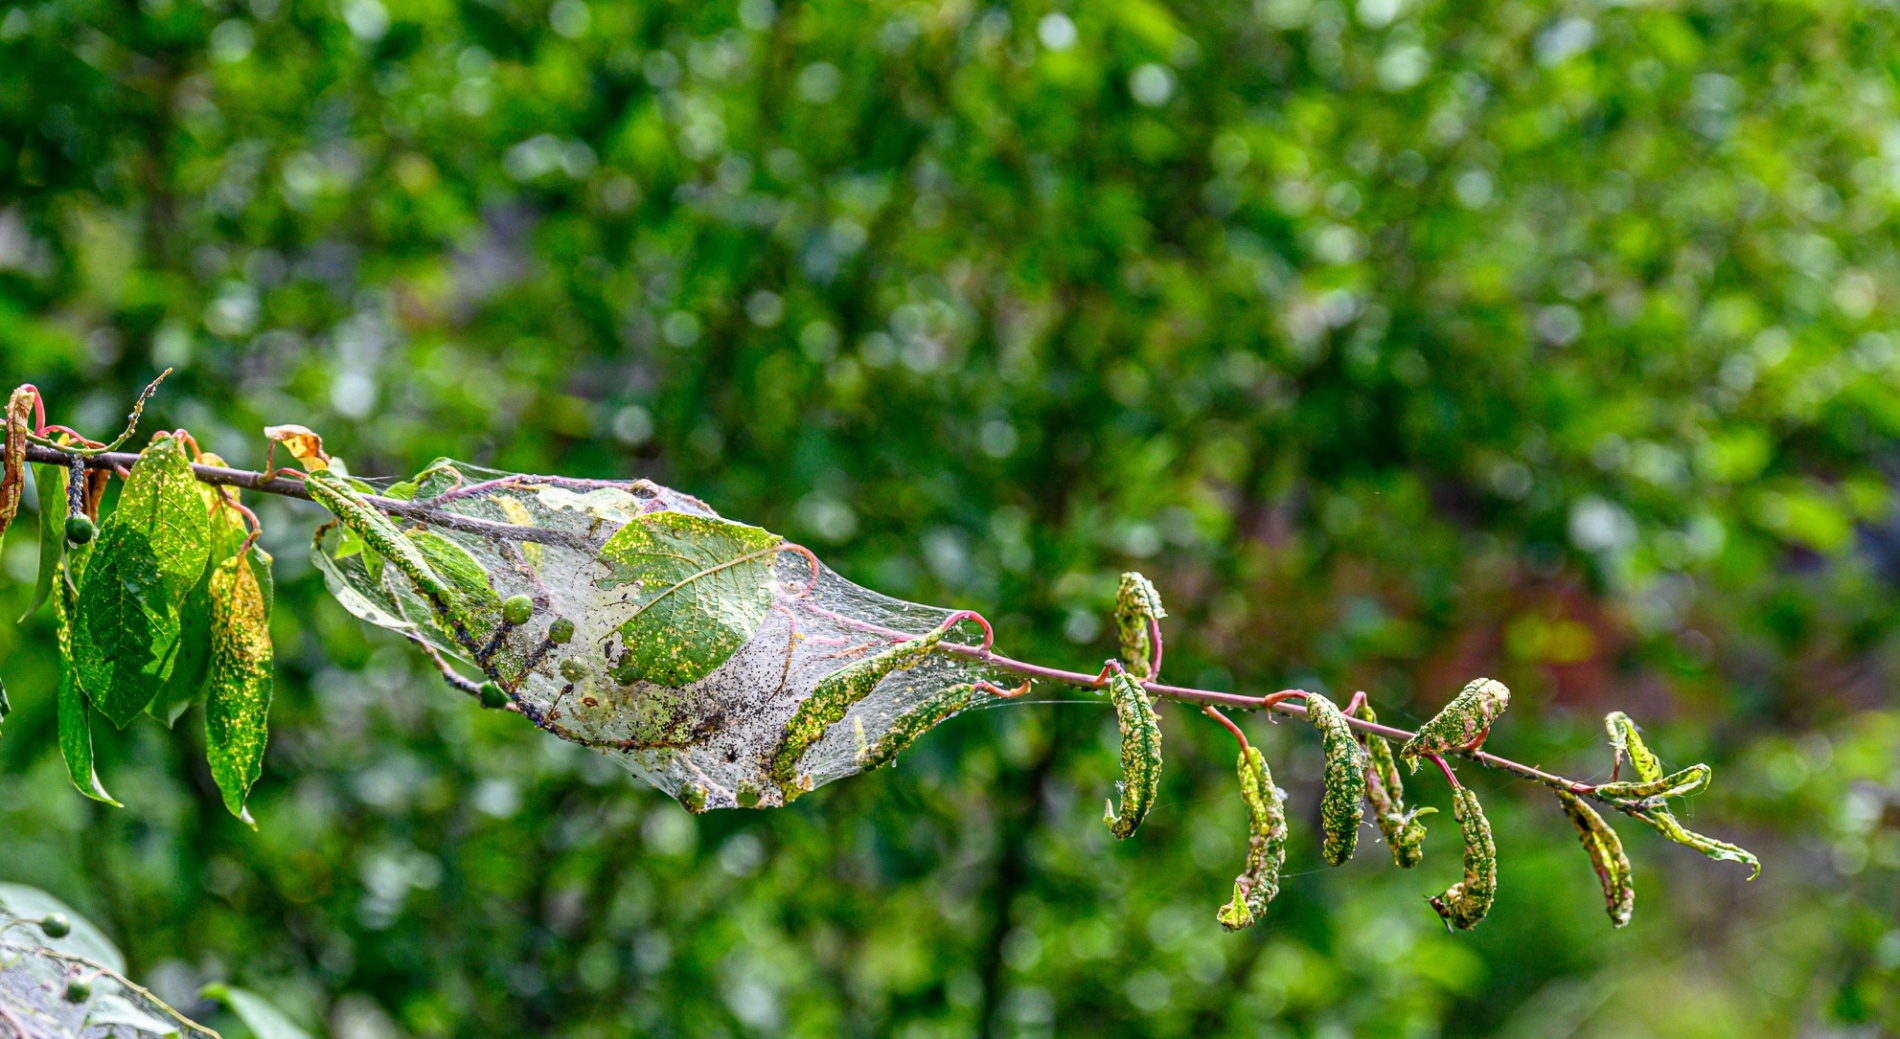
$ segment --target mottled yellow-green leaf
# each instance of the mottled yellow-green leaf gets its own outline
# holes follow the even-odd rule
[[[1167,617],[1159,595],[1151,582],[1139,572],[1129,572],[1121,574],[1115,616],[1120,646],[1120,660],[1131,675],[1141,681],[1152,679],[1151,666],[1154,648],[1151,623]]]
[[[1108,691],[1116,711],[1119,731],[1122,778],[1120,782],[1120,804],[1109,803],[1104,819],[1118,839],[1126,839],[1136,830],[1152,806],[1157,795],[1162,765],[1161,736],[1156,715],[1146,692],[1134,678],[1117,669],[1110,677]]]
[[[938,691],[899,715],[882,735],[860,747],[856,761],[859,768],[866,771],[880,767],[892,761],[921,735],[968,706],[974,698],[975,686],[970,683],[960,683]]]
[[[205,708],[208,764],[228,810],[248,823],[252,821],[246,806],[247,795],[260,775],[267,738],[267,718],[272,696],[273,648],[270,640],[268,611],[259,582],[249,561],[242,555],[229,557],[214,570],[210,582],[212,647]]]
[[[1628,924],[1633,914],[1634,894],[1632,869],[1618,836],[1605,820],[1580,798],[1566,790],[1558,789],[1556,794],[1566,813],[1573,823],[1602,888],[1606,911],[1614,927],[1620,928]]]
[[[1429,902],[1451,929],[1469,930],[1483,920],[1494,900],[1497,887],[1496,851],[1489,823],[1474,792],[1467,787],[1454,788],[1454,815],[1459,822],[1464,844],[1464,878]]]
[[[1751,867],[1751,881],[1760,875],[1762,865],[1757,857],[1743,848],[1688,830],[1666,808],[1632,812],[1631,814],[1671,840],[1700,852],[1711,859],[1735,862]]]
[[[202,698],[211,656],[212,625],[209,583],[215,568],[241,550],[249,531],[239,512],[227,505],[215,488],[201,484],[206,504],[211,545],[206,566],[198,581],[187,594],[180,608],[180,635],[170,676],[147,708],[147,712],[170,726],[192,705]],[[205,455],[205,464],[222,465],[222,460],[213,455]]]
[[[1607,800],[1618,802],[1660,801],[1666,798],[1683,798],[1699,793],[1708,788],[1712,775],[1712,769],[1707,764],[1697,764],[1671,774],[1647,781],[1610,782],[1598,785],[1595,790],[1597,795]]]
[[[597,583],[604,592],[624,588],[626,618],[617,625],[630,657],[621,667],[627,681],[643,680],[674,688],[697,682],[718,668],[758,630],[774,598],[775,557],[783,539],[761,528],[678,511],[647,513],[617,530],[600,550],[599,559],[611,575]]]
[[[162,434],[154,438],[130,472],[116,509],[101,526],[80,587],[74,626],[74,651],[81,685],[101,713],[122,729],[148,705],[171,674],[180,630],[180,607],[205,567],[209,549],[208,517],[181,440]]]
[[[1624,712],[1614,711],[1605,716],[1605,726],[1619,763],[1627,756],[1639,781],[1648,782],[1662,778],[1663,770],[1660,761],[1646,746],[1635,723]]]
[[[784,735],[771,761],[770,776],[785,792],[788,801],[803,789],[796,784],[799,758],[833,725],[844,718],[851,706],[868,696],[884,678],[896,671],[913,668],[926,659],[942,640],[945,632],[939,629],[919,637],[908,640],[841,668],[818,682],[785,727]]]
[[[1258,749],[1250,745],[1242,750],[1237,762],[1239,784],[1249,817],[1249,842],[1247,858],[1242,872],[1235,878],[1232,899],[1217,912],[1217,920],[1226,930],[1233,931],[1249,926],[1265,914],[1268,905],[1278,892],[1279,875],[1284,863],[1288,829],[1280,793],[1274,785],[1270,771]]]
[[[1417,730],[1416,734],[1401,747],[1399,755],[1415,772],[1422,755],[1448,753],[1466,748],[1482,737],[1508,707],[1510,696],[1508,688],[1493,679],[1480,678],[1472,681],[1441,711]]]
[[[1366,757],[1341,711],[1331,700],[1317,693],[1309,693],[1305,699],[1306,717],[1320,731],[1325,762],[1321,817],[1323,833],[1322,857],[1330,865],[1341,865],[1350,859],[1356,848],[1358,830],[1363,820],[1363,804],[1366,788]]]

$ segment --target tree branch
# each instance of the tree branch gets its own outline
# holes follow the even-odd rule
[[[596,548],[596,543],[568,532],[482,520],[399,499],[368,495],[363,500],[386,513],[455,530],[500,540],[538,542],[585,550]],[[1140,683],[1152,695],[1190,704],[1305,717],[1306,706],[1291,701],[1304,699],[1304,690],[1284,690],[1261,697],[1165,684],[1152,680]],[[1093,675],[1028,663],[995,652],[986,636],[982,645],[940,644],[939,651],[964,656],[982,664],[1026,678],[1098,690],[1107,682],[1108,669]],[[1627,804],[1599,796],[1595,787],[1478,749],[1462,749],[1450,752],[1485,767],[1507,772],[1568,792],[1593,799],[1627,814],[1635,814]],[[193,464],[194,476],[207,484],[236,487],[309,501],[312,497],[299,480],[248,470]],[[84,457],[87,468],[125,471],[138,462],[136,453],[110,452]],[[1402,742],[1412,739],[1413,732],[1348,716],[1345,723],[1367,733]],[[25,450],[29,462],[70,465],[74,454],[30,443]],[[912,635],[891,630],[889,634],[907,639]]]

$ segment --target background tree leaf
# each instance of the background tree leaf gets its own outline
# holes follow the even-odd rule
[[[102,714],[122,729],[150,703],[170,674],[178,646],[181,604],[204,569],[209,550],[208,517],[182,441],[164,434],[154,438],[131,471],[114,512],[101,525],[79,594],[73,644],[80,682]]]
[[[719,519],[668,511],[642,515],[616,532],[600,550],[599,559],[611,572],[597,583],[603,591],[627,589],[617,607],[631,614],[617,626],[628,656],[619,675],[629,681],[645,680],[672,687],[685,686],[710,674],[756,632],[772,601],[775,550],[783,539],[761,528]]]

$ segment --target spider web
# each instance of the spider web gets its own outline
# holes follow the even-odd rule
[[[123,977],[124,963],[117,949],[87,922],[42,892],[10,884],[0,886],[0,1037],[24,1039],[218,1039],[216,1033],[190,1022],[149,992]],[[62,912],[70,918],[73,932],[61,939],[46,938],[36,920],[47,912]],[[79,1002],[66,999],[70,982],[83,981],[91,990]]]
[[[959,709],[980,705],[994,694],[987,681],[1002,678],[969,654],[982,643],[983,628],[963,614],[886,597],[845,580],[797,544],[781,543],[760,571],[770,602],[741,644],[707,675],[678,687],[614,677],[616,655],[627,653],[628,592],[600,550],[619,529],[667,512],[719,521],[717,513],[698,499],[647,481],[599,481],[505,473],[443,458],[407,482],[366,481],[374,493],[409,503],[378,502],[407,532],[426,528],[467,550],[500,598],[525,593],[537,604],[529,623],[503,631],[486,670],[510,689],[522,712],[547,731],[602,751],[651,785],[695,807],[771,806],[877,763],[866,754],[897,726],[899,741],[957,711],[936,711],[920,726],[915,712],[966,683],[977,687]],[[348,531],[334,525],[319,530],[314,555],[334,597],[355,616],[425,644],[444,656],[476,664],[469,648],[433,619],[431,607],[409,583]],[[893,669],[798,756],[792,782],[771,769],[799,708],[827,678],[906,641],[945,629],[941,645],[908,669]],[[572,640],[555,646],[546,637],[557,617],[574,623]]]

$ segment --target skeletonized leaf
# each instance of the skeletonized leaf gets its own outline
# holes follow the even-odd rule
[[[1581,842],[1599,879],[1603,892],[1606,911],[1614,927],[1621,928],[1629,923],[1633,912],[1634,895],[1632,869],[1618,836],[1605,820],[1579,797],[1566,790],[1558,789],[1556,794],[1566,813],[1576,827]]]
[[[1363,804],[1366,788],[1366,757],[1341,711],[1331,700],[1317,693],[1309,693],[1305,700],[1307,719],[1320,731],[1325,762],[1321,816],[1323,831],[1322,857],[1329,865],[1342,865],[1351,858],[1356,848],[1358,830],[1363,820]]]
[[[212,649],[206,701],[207,759],[228,811],[249,823],[253,823],[245,804],[250,789],[260,775],[267,738],[267,718],[271,700],[273,653],[268,624],[268,610],[251,564],[241,554],[226,559],[210,577]]]
[[[1469,930],[1483,920],[1494,900],[1497,886],[1496,851],[1490,826],[1475,794],[1469,787],[1454,787],[1454,815],[1459,822],[1464,844],[1464,878],[1450,887],[1442,895],[1431,898],[1429,902],[1451,929]]]
[[[64,534],[67,473],[63,467],[47,464],[36,464],[33,469],[40,504],[39,523],[39,561],[35,589],[29,605],[19,620],[23,622],[39,610],[50,596],[64,556],[65,542]]]
[[[1129,572],[1121,574],[1115,615],[1120,647],[1120,660],[1131,675],[1138,680],[1152,680],[1152,659],[1154,650],[1151,623],[1167,617],[1159,595],[1151,582],[1139,572]]]
[[[1121,797],[1119,808],[1111,802],[1104,819],[1118,839],[1126,839],[1136,830],[1152,806],[1157,794],[1162,764],[1160,731],[1157,718],[1145,691],[1137,681],[1118,669],[1111,676],[1108,689],[1117,714],[1122,778],[1119,784]]]
[[[1283,807],[1283,799],[1259,750],[1251,745],[1243,749],[1237,762],[1239,784],[1249,815],[1249,846],[1245,867],[1235,880],[1232,899],[1217,912],[1217,920],[1226,930],[1233,931],[1249,926],[1264,915],[1271,900],[1277,896],[1280,871],[1284,863],[1288,829]]]
[[[940,643],[945,633],[939,629],[922,636],[905,641],[838,670],[821,681],[799,705],[796,712],[785,728],[783,738],[772,758],[769,776],[783,790],[788,801],[804,791],[797,783],[799,758],[833,725],[844,718],[850,707],[872,693],[881,681],[895,671],[913,668],[923,661]]]
[[[1501,683],[1485,677],[1472,681],[1441,711],[1417,730],[1416,734],[1401,747],[1398,755],[1416,772],[1421,755],[1448,753],[1466,748],[1483,737],[1509,705],[1510,691]]]
[[[599,559],[612,573],[598,583],[603,592],[625,587],[624,607],[630,614],[617,626],[630,656],[621,668],[630,678],[678,688],[707,677],[756,633],[773,601],[775,556],[782,539],[762,528],[678,512],[657,512],[641,516],[617,530],[600,550]]]
[[[162,433],[145,450],[126,481],[117,507],[101,526],[79,595],[73,642],[81,683],[102,713],[121,729],[142,711],[170,675],[180,630],[179,606],[204,569],[209,549],[208,519],[182,441]]]
[[[1413,868],[1421,861],[1426,831],[1422,816],[1436,813],[1436,808],[1424,807],[1408,810],[1405,805],[1403,783],[1389,742],[1383,737],[1368,733],[1361,737],[1368,758],[1366,798],[1373,810],[1374,817],[1393,854],[1395,864],[1402,868]],[[1368,703],[1362,701],[1354,714],[1363,720],[1377,723],[1377,715]]]

